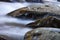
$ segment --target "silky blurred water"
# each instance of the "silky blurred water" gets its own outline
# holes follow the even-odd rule
[[[13,11],[19,8],[25,7],[31,4],[31,3],[6,3],[6,2],[0,2],[0,35],[4,35],[4,36],[7,36],[7,38],[8,40],[23,40],[24,36],[26,32],[30,31],[30,30],[33,30],[31,28],[25,27],[26,24],[30,23],[30,22],[33,22],[33,20],[22,20],[22,19],[12,18],[12,17],[6,16],[9,12]],[[49,28],[50,30],[53,30],[53,29]],[[35,4],[33,3],[33,5]],[[56,30],[58,30],[57,28]],[[48,31],[48,28],[47,28]],[[59,6],[59,5],[58,5]],[[46,29],[46,28],[45,29]],[[59,31],[60,31],[60,30]]]
[[[7,36],[7,39],[10,40],[8,39],[13,40],[23,40],[23,38],[26,32],[32,29],[25,27],[25,25],[33,21],[31,20],[23,20],[15,18],[14,18],[7,16],[6,15],[10,12],[19,8],[24,7],[28,5],[27,3],[10,3],[0,2],[0,35],[4,35]]]

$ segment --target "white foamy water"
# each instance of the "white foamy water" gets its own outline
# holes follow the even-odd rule
[[[8,3],[4,2],[0,2],[0,15],[5,15],[10,12],[20,8],[28,6],[30,4],[24,3],[10,3],[6,2]]]
[[[28,5],[27,3],[10,3],[0,2],[0,35],[4,35],[8,37],[8,40],[9,40],[10,37],[10,40],[23,40],[23,38],[26,32],[28,32],[30,30],[32,29],[22,26],[27,24],[33,21],[31,20],[23,20],[19,19],[6,16],[5,15],[10,12],[19,8],[24,7]],[[20,27],[20,25],[21,25],[21,26]]]
[[[0,16],[0,35],[5,35],[9,37],[9,38],[13,38],[11,40],[20,40],[20,38],[22,40],[24,36],[26,32],[30,31],[31,29],[24,26],[25,25],[33,21],[31,20],[23,20],[10,17],[6,16]],[[15,39],[15,38],[16,38],[17,39]],[[22,37],[22,38],[21,38],[21,37]]]
[[[32,20],[22,20],[10,17],[4,16],[0,16],[0,35],[5,35],[9,37],[10,38],[12,38],[12,40],[19,40],[21,39],[22,40],[21,37],[23,38],[26,32],[30,31],[31,29],[24,26],[25,25],[29,23],[30,22],[32,22]],[[17,39],[15,39],[15,38],[16,38]]]

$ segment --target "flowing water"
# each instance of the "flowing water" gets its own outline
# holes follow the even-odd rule
[[[23,37],[27,31],[31,30],[31,29],[24,26],[25,25],[28,23],[32,22],[32,20],[23,20],[15,18],[13,18],[5,15],[8,13],[19,8],[27,6],[29,4],[24,3],[24,5],[17,3],[7,3],[3,2],[5,3],[1,2],[0,3],[0,35],[2,35],[6,36],[7,34],[8,39],[13,40],[22,40],[23,38]],[[17,4],[17,5],[16,6],[16,4]],[[25,6],[25,4],[26,4],[26,5]],[[14,7],[14,5],[15,5],[15,6]]]
[[[33,20],[25,20],[14,18],[13,18],[5,15],[12,11],[17,9],[23,7],[30,5],[31,4],[23,3],[10,3],[0,2],[0,35],[6,37],[7,39],[8,40],[23,40],[23,38],[26,32],[27,32],[33,29],[25,27],[25,25],[31,22],[33,22]],[[60,29],[56,29],[55,28],[55,31],[59,30],[60,32]],[[50,30],[54,30],[54,29],[50,28],[49,27]],[[47,29],[48,30],[48,28],[44,28]]]

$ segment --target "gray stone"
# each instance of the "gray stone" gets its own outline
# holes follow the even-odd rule
[[[60,33],[58,32],[53,31],[44,29],[38,28],[33,30],[32,30],[26,33],[24,40],[60,40]]]
[[[56,5],[53,4],[33,4],[28,6],[28,7],[23,7],[23,8],[18,9],[10,13],[9,13],[7,15],[12,16],[12,17],[21,18],[23,17],[23,20],[25,18],[31,19],[31,18],[34,19],[35,18],[35,19],[40,19],[41,15],[43,15],[44,18],[44,15],[47,15],[48,13],[52,15],[54,14],[60,15],[60,7]],[[38,15],[40,15],[38,16]],[[52,14],[51,13],[52,13]]]

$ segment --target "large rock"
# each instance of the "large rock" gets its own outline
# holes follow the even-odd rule
[[[47,15],[47,14],[56,15],[60,15],[60,7],[56,5],[52,4],[33,4],[27,7],[24,7],[16,10],[10,13],[8,13],[8,15],[19,18],[26,19],[39,19]]]
[[[49,30],[47,30],[43,28],[41,29],[42,28],[39,28],[32,30],[26,33],[25,38],[24,36],[24,40],[60,40],[60,33],[58,32],[53,31],[48,29]]]
[[[30,23],[25,26],[27,26],[31,28],[35,28],[42,27],[51,27],[56,28],[60,28],[60,18],[57,18],[52,16],[48,16],[46,17],[45,17],[34,22]]]

